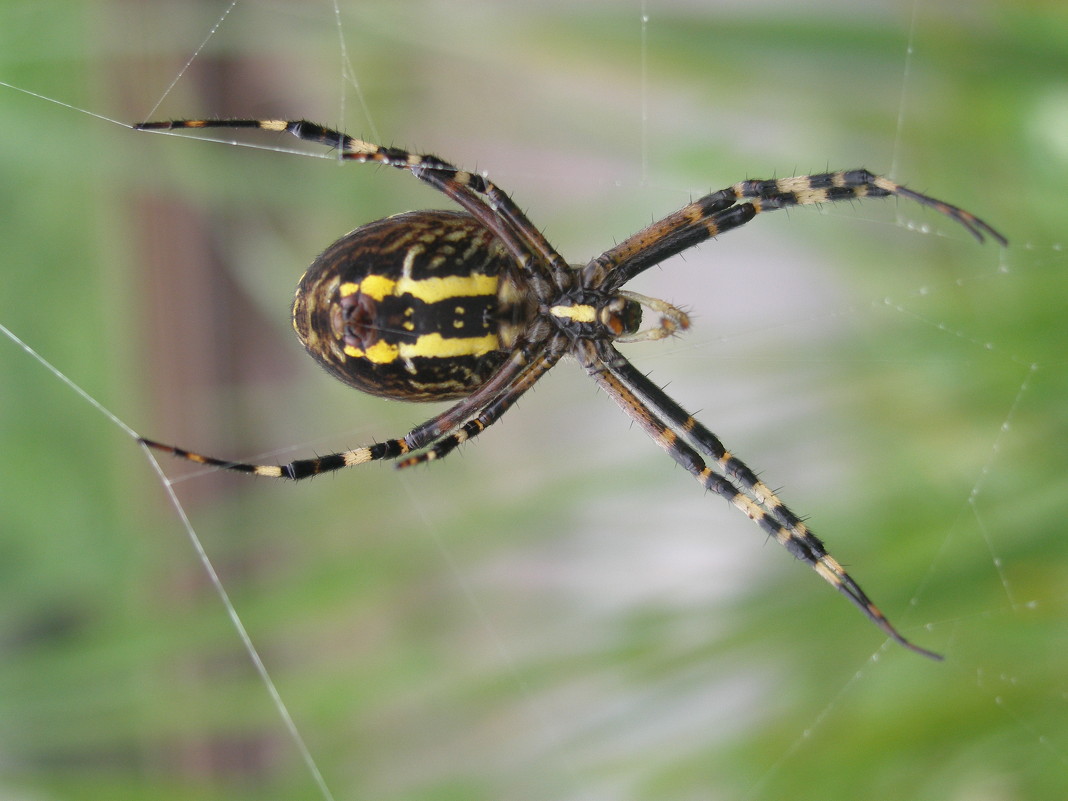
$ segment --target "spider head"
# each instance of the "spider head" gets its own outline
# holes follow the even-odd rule
[[[689,328],[690,324],[689,317],[683,310],[664,301],[622,289],[603,309],[602,316],[608,314],[612,309],[616,309],[614,323],[622,328],[618,331],[602,319],[605,326],[614,332],[614,338],[619,342],[634,342],[650,340],[657,340],[672,336]],[[643,306],[660,315],[656,325],[640,330]]]
[[[614,338],[626,337],[634,334],[639,330],[642,320],[642,310],[641,305],[638,301],[620,294],[612,297],[598,310],[598,319],[605,329],[611,333]]]

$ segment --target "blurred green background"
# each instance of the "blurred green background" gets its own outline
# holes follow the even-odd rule
[[[1068,157],[1068,12],[1051,2],[687,3],[342,3],[237,3],[188,66],[228,3],[0,1],[0,80],[118,121],[209,116],[302,116],[490,172],[570,260],[581,262],[698,195],[741,179],[865,166],[982,215],[1012,240],[1004,253],[914,205],[876,202],[769,216],[643,276],[632,288],[690,306],[696,328],[681,340],[628,347],[627,353],[784,494],[905,634],[948,657],[936,665],[892,646],[843,599],[671,464],[573,365],[563,364],[482,440],[441,465],[400,473],[376,465],[293,487],[162,463],[334,795],[339,799],[1062,799],[1068,796],[1068,640],[1065,548],[1068,265],[1063,251]],[[317,370],[290,333],[287,312],[295,280],[318,251],[353,226],[399,211],[448,203],[399,172],[145,134],[0,86],[0,245],[3,255],[0,321],[137,432],[222,456],[285,460],[401,434],[433,410],[359,396]],[[128,434],[5,337],[0,340],[0,799],[316,798],[320,795],[239,641],[149,463]]]

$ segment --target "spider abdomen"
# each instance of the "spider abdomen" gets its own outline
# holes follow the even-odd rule
[[[401,214],[364,225],[339,239],[315,260],[298,284],[293,309],[293,327],[310,354],[333,375],[348,384],[369,394],[406,400],[445,400],[463,397],[485,382],[505,360],[516,327],[522,328],[532,311],[516,302],[512,258],[500,240],[468,214],[446,211],[420,211]]]

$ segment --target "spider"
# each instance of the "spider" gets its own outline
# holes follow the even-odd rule
[[[973,214],[861,169],[769,180],[747,180],[699,198],[582,265],[569,265],[507,195],[484,176],[463,170],[439,158],[366,142],[308,121],[224,119],[145,122],[132,126],[138,130],[255,129],[284,133],[338,150],[339,159],[382,164],[408,171],[458,204],[464,211],[425,210],[399,214],[361,226],[325,249],[299,280],[292,309],[292,325],[310,355],[339,380],[372,395],[411,401],[456,401],[452,406],[399,437],[333,454],[276,465],[247,464],[212,457],[142,438],[141,444],[198,463],[263,476],[296,480],[369,462],[396,459],[399,468],[440,459],[488,428],[565,355],[573,357],[611,398],[706,489],[727,500],[845,596],[891,639],[914,652],[939,661],[941,656],[911,643],[896,629],[795,513],[712,433],[620,354],[615,343],[662,339],[689,328],[687,313],[672,304],[622,289],[629,280],[665,259],[746,223],[761,213],[794,206],[891,195],[914,200],[960,223],[981,243],[987,235],[1005,246],[1007,239]],[[653,325],[642,329],[643,308],[658,317]]]

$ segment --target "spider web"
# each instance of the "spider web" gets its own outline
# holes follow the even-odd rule
[[[81,6],[51,0],[7,9],[1,60],[6,288],[0,295],[4,477],[0,521],[5,534],[2,791],[6,797],[643,798],[1064,798],[1067,772],[1063,538],[1066,265],[1059,231],[1065,92],[1057,66],[1057,11],[1013,3],[884,2],[846,11],[815,5],[785,14],[772,3],[457,6],[209,3]],[[303,116],[489,172],[569,258],[579,262],[701,193],[746,178],[866,166],[976,212],[1010,236],[1010,250],[978,246],[949,222],[901,202],[773,214],[643,276],[633,289],[691,306],[697,327],[683,339],[626,350],[797,508],[905,634],[948,656],[937,666],[891,646],[847,604],[664,458],[576,369],[561,366],[479,443],[441,466],[399,473],[375,466],[294,487],[145,458],[133,431],[235,459],[282,460],[397,435],[431,411],[359,396],[321,375],[293,342],[284,310],[302,264],[345,230],[388,213],[445,203],[408,176],[290,154],[323,155],[271,137],[224,146],[136,134],[114,124],[148,117]]]

